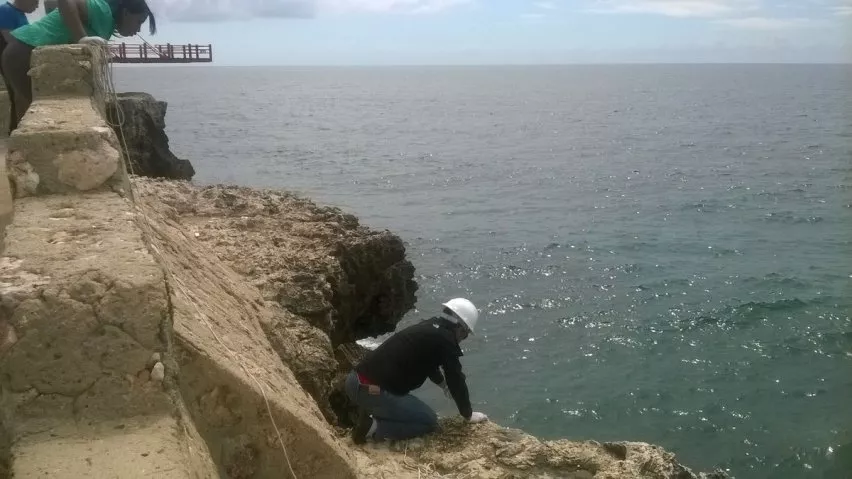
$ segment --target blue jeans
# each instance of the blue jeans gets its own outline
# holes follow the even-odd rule
[[[369,394],[367,385],[361,385],[356,374],[353,370],[346,378],[345,387],[346,394],[352,401],[372,415],[377,424],[374,438],[378,440],[403,440],[425,435],[437,429],[437,415],[427,404],[412,395],[396,396],[382,389],[378,395]]]

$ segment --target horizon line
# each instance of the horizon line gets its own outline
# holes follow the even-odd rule
[[[179,67],[202,68],[220,67],[225,68],[261,68],[272,67],[295,68],[365,68],[376,67],[380,68],[423,67],[458,67],[465,68],[488,67],[553,67],[576,66],[706,66],[711,65],[722,66],[726,65],[757,66],[781,65],[794,66],[852,66],[852,61],[837,62],[833,61],[821,62],[749,61],[651,62],[636,61],[630,62],[590,62],[538,63],[375,63],[335,63],[299,64],[295,63],[265,64],[246,64],[218,63],[214,61],[205,63],[158,63],[134,64],[114,63],[114,67],[129,68],[137,68],[141,67],[154,68],[170,68]]]

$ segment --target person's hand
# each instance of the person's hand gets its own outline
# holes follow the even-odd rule
[[[444,391],[444,395],[448,398],[452,399],[452,395],[446,382],[447,381],[444,381],[437,385]]]
[[[478,412],[473,412],[471,416],[468,421],[473,424],[480,423],[487,421],[488,421],[488,417],[484,413]]]
[[[80,39],[78,43],[85,45],[100,46],[104,46],[108,43],[103,38],[95,36],[87,36]]]

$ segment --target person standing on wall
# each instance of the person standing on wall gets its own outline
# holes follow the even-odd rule
[[[3,75],[10,87],[10,95],[14,95],[15,113],[12,123],[17,125],[25,114],[32,100],[32,91],[31,80],[28,74],[32,53],[35,48],[44,46],[76,43],[92,45],[104,45],[116,33],[122,36],[132,36],[138,33],[146,20],[149,24],[149,30],[152,35],[156,33],[156,22],[146,0],[57,0],[58,8],[37,21],[13,30],[7,46],[4,50],[0,59]]]
[[[2,57],[2,53],[11,40],[11,32],[17,28],[30,24],[26,15],[32,13],[38,8],[39,0],[11,0],[0,5],[0,58]],[[16,120],[15,105],[12,90],[3,72],[2,65],[0,63],[0,73],[3,77],[10,104],[10,133],[16,126]]]
[[[460,415],[473,424],[488,420],[486,415],[472,410],[468,389],[459,359],[462,355],[459,343],[474,332],[479,314],[473,303],[463,298],[455,298],[443,304],[442,315],[408,327],[394,334],[373,351],[369,352],[347,377],[345,384],[346,395],[359,407],[359,417],[352,431],[352,439],[357,444],[364,444],[368,439],[385,440],[403,440],[431,433],[437,428],[437,417],[435,412],[421,400],[411,395],[410,391],[418,388],[429,378],[455,400]]]

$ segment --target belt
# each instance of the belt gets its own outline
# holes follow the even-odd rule
[[[372,381],[359,372],[356,372],[358,379],[360,384],[365,385],[376,385]]]

